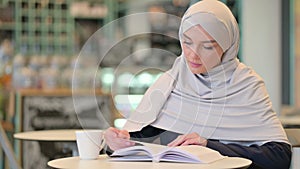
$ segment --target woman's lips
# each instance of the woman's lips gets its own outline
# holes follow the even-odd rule
[[[200,67],[202,64],[195,63],[191,62],[189,62],[191,67],[196,68]]]

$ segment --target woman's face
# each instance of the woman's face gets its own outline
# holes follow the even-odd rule
[[[199,25],[192,27],[185,32],[183,34],[182,41],[181,41],[183,49],[184,55],[185,55],[188,66],[192,73],[196,74],[205,73],[214,67],[220,64],[223,53],[222,49],[216,41]]]

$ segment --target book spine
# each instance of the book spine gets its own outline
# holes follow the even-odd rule
[[[158,163],[160,160],[159,156],[153,156],[152,158],[152,162]]]

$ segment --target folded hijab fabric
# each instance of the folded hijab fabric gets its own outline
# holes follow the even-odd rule
[[[131,131],[138,131],[148,125],[183,134],[197,132],[200,136],[210,139],[237,141],[262,142],[274,141],[287,142],[287,138],[280,122],[276,116],[262,78],[258,75],[250,68],[239,62],[237,56],[239,45],[239,30],[235,19],[230,10],[222,3],[216,0],[203,0],[191,6],[183,16],[179,32],[180,42],[185,31],[194,26],[199,25],[212,37],[216,40],[224,52],[221,63],[204,74],[193,74],[188,67],[183,52],[175,61],[171,69],[164,73],[146,92],[143,98],[135,111],[131,113],[123,129]]]

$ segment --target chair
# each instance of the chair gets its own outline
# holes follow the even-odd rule
[[[15,158],[14,152],[11,145],[5,132],[2,126],[2,123],[0,123],[0,140],[1,146],[9,161],[10,167],[13,169],[22,169],[20,165],[17,161],[16,156]]]
[[[288,139],[292,146],[292,150],[293,152],[292,156],[292,160],[290,169],[296,169],[300,168],[300,160],[299,162],[300,154],[300,128],[286,128],[285,131],[287,135]]]
[[[285,131],[287,135],[289,141],[293,147],[300,147],[300,128],[286,128]]]

